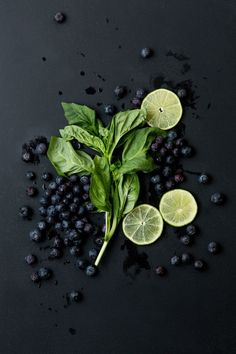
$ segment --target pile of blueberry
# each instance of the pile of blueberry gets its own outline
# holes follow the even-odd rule
[[[165,138],[160,136],[157,137],[151,146],[150,150],[152,156],[158,167],[155,171],[151,178],[151,182],[153,186],[156,193],[160,196],[166,191],[173,189],[185,180],[184,172],[180,164],[180,158],[185,157],[190,158],[193,154],[193,149],[183,137],[183,132],[180,130],[170,130]]]

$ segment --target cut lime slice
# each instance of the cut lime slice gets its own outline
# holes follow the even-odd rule
[[[163,195],[160,202],[160,211],[163,218],[167,223],[175,227],[180,227],[188,224],[193,221],[197,213],[197,208],[198,210],[197,204],[192,194],[186,190],[180,189],[176,189],[168,192]]]
[[[142,103],[142,108],[146,109],[147,115],[147,122],[150,126],[159,128],[165,130],[172,128],[178,123],[181,118],[182,114],[182,107],[179,99],[176,94],[171,91],[164,89],[158,89],[148,94],[145,98]]]
[[[126,237],[134,243],[138,245],[146,245],[152,243],[158,239],[161,235],[163,228],[163,220],[160,213],[156,208],[152,206],[147,204],[143,204],[135,208],[128,214],[126,216],[123,220],[123,231]]]

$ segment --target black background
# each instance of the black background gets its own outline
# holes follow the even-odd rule
[[[83,354],[155,354],[208,354],[235,353],[235,319],[234,315],[235,263],[235,211],[232,206],[236,196],[235,187],[235,33],[233,25],[236,7],[234,1],[215,0],[201,1],[180,0],[124,1],[81,1],[75,0],[5,1],[0,2],[0,55],[1,173],[0,196],[1,200],[0,293],[0,353],[5,354],[23,353],[48,354],[76,353]],[[184,250],[171,229],[167,229],[164,236],[157,244],[137,251],[148,253],[151,270],[142,269],[136,276],[131,268],[128,274],[123,272],[123,263],[127,256],[127,250],[120,250],[124,241],[122,233],[112,242],[102,265],[99,277],[88,279],[73,268],[73,264],[63,265],[63,261],[52,264],[58,284],[49,281],[39,289],[29,281],[30,269],[24,262],[24,256],[31,251],[36,252],[42,260],[47,254],[33,247],[27,237],[32,224],[20,221],[17,215],[19,206],[26,202],[25,189],[27,182],[24,175],[27,168],[20,159],[21,144],[37,134],[54,135],[65,123],[60,105],[60,100],[81,102],[96,108],[96,102],[109,103],[114,101],[112,90],[118,84],[125,84],[133,91],[140,86],[153,90],[153,77],[161,74],[176,81],[192,78],[198,97],[196,111],[187,110],[184,118],[188,138],[197,151],[197,156],[184,163],[187,169],[199,171],[206,170],[214,176],[213,183],[208,186],[199,186],[194,175],[189,175],[185,187],[197,195],[200,207],[197,223],[201,230],[192,251],[197,256],[203,257],[209,264],[209,270],[202,275],[190,267],[172,269],[169,265],[169,260],[173,253]],[[74,288],[83,288],[85,298],[83,303],[65,308],[64,294]],[[223,191],[229,197],[225,207],[210,206],[209,196],[215,190]],[[183,75],[181,69],[184,63],[166,55],[169,50],[188,56],[191,70]],[[224,247],[222,254],[214,257],[207,254],[207,243],[213,239],[222,243]],[[138,56],[142,46],[152,46],[156,53],[152,59],[144,61]],[[157,264],[165,264],[169,270],[168,276],[162,279],[155,276],[152,269]],[[68,17],[66,24],[58,25],[53,20],[54,12],[65,11]],[[103,88],[103,92],[89,97],[84,91],[89,85]],[[44,161],[35,170],[41,171],[48,165]],[[69,328],[77,330],[75,335],[70,335]],[[97,72],[105,78],[105,82],[97,77]],[[130,95],[124,102],[129,106]],[[81,70],[85,71],[85,76],[80,75]]]

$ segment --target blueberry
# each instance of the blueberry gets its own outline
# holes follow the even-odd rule
[[[32,273],[30,277],[32,281],[32,282],[37,283],[40,281],[40,277],[38,273],[39,272],[36,272]]]
[[[82,196],[82,199],[85,200],[85,201],[89,199],[89,197],[88,193],[84,193]]]
[[[150,180],[152,184],[153,183],[154,184],[162,182],[161,181],[161,176],[159,175],[156,175],[152,176]]]
[[[26,256],[25,259],[25,260],[28,265],[32,265],[36,263],[37,261],[37,257],[35,255],[31,254],[30,254]]]
[[[162,136],[157,136],[155,140],[156,144],[158,144],[159,147],[163,144],[164,140]]]
[[[167,272],[165,267],[161,266],[157,266],[155,269],[155,274],[160,275],[158,276],[162,276],[166,274],[166,272]]]
[[[79,195],[80,193],[80,186],[79,185],[75,185],[73,188],[73,194],[75,195]]]
[[[37,224],[37,228],[41,231],[45,231],[47,228],[47,223],[43,220],[39,221]]]
[[[157,193],[159,193],[164,192],[165,188],[163,184],[159,183],[155,184],[155,187],[154,188]]]
[[[182,183],[184,180],[184,175],[180,174],[175,174],[174,177],[175,182],[178,183]]]
[[[114,93],[117,98],[123,98],[125,96],[126,92],[126,88],[123,86],[118,86],[114,89]]]
[[[74,302],[80,302],[83,298],[83,296],[81,292],[79,291],[71,291],[68,295],[69,299]]]
[[[69,206],[70,202],[67,198],[63,198],[62,202],[63,206],[67,209],[66,207]]]
[[[206,265],[204,261],[202,260],[196,260],[194,263],[194,268],[197,270],[201,271],[205,269],[206,267]]]
[[[72,246],[71,248],[70,246],[70,253],[71,255],[76,257],[80,255],[81,253],[81,249],[80,248],[76,246]]]
[[[171,190],[172,189],[175,187],[175,182],[174,181],[170,179],[171,180],[166,181],[165,186],[167,190]]]
[[[54,205],[59,203],[61,199],[61,197],[57,194],[53,195],[51,197],[51,203]]]
[[[81,220],[77,220],[75,224],[76,229],[81,230],[84,228],[84,224],[86,224]]]
[[[224,199],[224,195],[218,192],[216,192],[211,195],[211,199],[210,199],[213,204],[219,205],[223,204],[225,197]]]
[[[89,184],[90,179],[89,178],[88,176],[84,175],[80,177],[80,182],[84,185]]]
[[[82,242],[82,239],[80,238],[73,240],[72,244],[74,244],[72,245],[78,247],[81,246]]]
[[[163,176],[166,177],[170,177],[172,174],[172,170],[169,166],[165,166],[162,171]]]
[[[53,191],[57,189],[57,185],[55,181],[53,181],[49,183],[48,188],[48,189]]]
[[[49,198],[45,196],[44,196],[40,198],[39,203],[43,206],[48,206],[49,202]]]
[[[151,57],[153,53],[152,49],[148,47],[143,47],[145,48],[142,48],[140,53],[141,57],[145,59]]]
[[[157,156],[155,157],[155,161],[157,164],[161,164],[162,162],[162,157],[161,156]]]
[[[171,141],[167,141],[165,144],[165,148],[168,150],[172,150],[174,147],[174,143]]]
[[[47,209],[47,215],[50,216],[54,217],[57,216],[57,211],[55,207],[56,206],[50,205]]]
[[[81,270],[85,270],[88,265],[88,261],[81,259],[77,259],[79,260],[76,260],[75,266],[76,268]]]
[[[89,250],[89,259],[93,262],[96,260],[98,253],[97,249],[93,248]]]
[[[134,97],[131,99],[131,103],[134,107],[139,108],[141,105],[141,101],[138,97]]]
[[[74,174],[69,177],[69,181],[73,183],[73,184],[78,182],[78,178],[79,180],[78,175]]]
[[[51,278],[52,274],[51,270],[47,268],[42,267],[42,269],[41,267],[38,271],[38,274],[40,278],[41,279],[46,280]]]
[[[39,207],[38,211],[39,211],[40,216],[46,216],[47,214],[47,210],[44,206],[40,206],[42,207]]]
[[[92,203],[86,203],[85,206],[86,210],[89,211],[89,212],[94,210],[94,207]]]
[[[175,158],[172,156],[170,155],[166,157],[166,163],[171,165],[172,164],[175,162]]]
[[[70,192],[66,194],[65,198],[69,200],[70,201],[72,201],[73,197],[73,193],[71,192]]]
[[[179,265],[181,262],[181,258],[178,256],[176,255],[172,257],[171,260],[171,265]]]
[[[84,185],[83,188],[84,192],[88,193],[90,189],[90,185],[88,184]]]
[[[94,276],[96,274],[97,270],[97,268],[93,265],[88,265],[86,268],[86,275],[89,276]]]
[[[38,242],[42,241],[43,237],[41,231],[37,229],[33,229],[35,230],[31,230],[29,236],[30,234],[30,237],[31,241]]]
[[[183,148],[182,146],[181,152],[182,156],[187,157],[191,157],[193,154],[193,149],[189,146],[184,146]]]
[[[56,220],[55,221],[55,217],[51,216],[47,216],[46,218],[46,222],[50,225],[54,225]]]
[[[32,171],[27,171],[26,176],[27,179],[31,180],[35,180],[36,178],[36,174]]]
[[[183,147],[184,143],[184,139],[182,138],[180,138],[175,141],[175,145],[178,147]]]
[[[187,94],[187,93],[186,89],[182,88],[181,88],[177,90],[177,96],[180,98],[185,98]]]
[[[176,139],[177,139],[178,135],[176,131],[174,130],[170,130],[167,135],[168,139],[172,141]]]
[[[64,14],[61,12],[57,12],[54,16],[54,20],[58,23],[60,24],[64,22],[66,18],[65,14]]]
[[[59,185],[60,185],[65,182],[65,178],[62,176],[57,176],[55,180],[56,184]]]
[[[108,104],[104,105],[104,113],[107,115],[111,115],[111,116],[115,114],[116,110],[115,106],[111,104]]]
[[[167,153],[167,149],[163,147],[163,148],[160,149],[160,154],[161,156],[165,156]]]
[[[96,246],[101,247],[103,243],[103,238],[102,237],[98,237],[95,239],[94,240],[95,245],[98,245]]]
[[[73,203],[77,205],[77,207],[80,203],[80,201],[79,197],[74,197],[73,199]]]
[[[70,222],[66,220],[62,220],[62,222],[61,222],[63,230],[68,230],[70,226]]]
[[[26,191],[26,195],[30,197],[33,197],[37,195],[38,194],[38,190],[37,188],[33,186],[28,186],[30,187],[27,187]]]
[[[138,99],[143,100],[146,95],[146,90],[142,88],[138,88],[140,89],[137,89],[135,95]]]
[[[188,235],[184,235],[180,237],[180,242],[184,244],[185,245],[190,245],[192,242],[191,237]]]
[[[183,253],[181,256],[181,260],[183,264],[187,264],[191,263],[192,259],[192,256],[188,253]]]
[[[64,204],[60,203],[60,204],[55,205],[55,210],[60,213],[61,212],[67,211],[66,210],[66,206]]]
[[[209,243],[208,246],[208,252],[212,254],[216,254],[220,252],[221,248],[220,244],[214,241],[213,241]]]
[[[72,242],[68,237],[64,237],[64,240],[63,241],[65,246],[67,247],[71,245],[72,243]]]
[[[56,248],[60,249],[63,245],[63,243],[62,239],[58,236],[56,236],[53,242],[53,247]]]
[[[72,147],[76,150],[80,150],[81,149],[81,145],[77,139],[72,139],[71,141]]]
[[[70,218],[70,212],[68,211],[64,211],[59,214],[59,219],[62,220],[69,220]]]
[[[67,188],[66,184],[61,184],[60,186],[59,184],[58,190],[58,194],[63,195],[66,193],[67,189]]]
[[[187,235],[192,236],[196,235],[197,231],[197,229],[195,225],[191,224],[186,227],[186,231]]]
[[[82,206],[80,206],[78,211],[78,215],[84,215],[85,211],[85,208]]]
[[[30,152],[24,152],[22,155],[22,160],[27,163],[29,162],[33,162],[34,158],[34,155]]]
[[[49,254],[48,258],[51,259],[58,259],[62,257],[62,253],[60,249],[56,248],[52,248],[49,253]]]
[[[39,154],[40,155],[45,155],[47,152],[47,145],[44,143],[41,143],[37,144],[35,151],[35,153]]]
[[[174,148],[172,152],[174,153],[172,154],[176,157],[179,157],[180,156],[180,152],[179,148]]]
[[[155,142],[151,144],[150,150],[153,152],[159,151],[158,150],[158,144]]]
[[[89,233],[92,232],[93,228],[93,226],[91,224],[87,223],[85,223],[83,230],[85,233]]]
[[[68,231],[68,238],[72,241],[76,240],[76,238],[77,240],[79,236],[77,231],[74,229],[72,229]]]
[[[57,222],[57,224],[56,222],[54,226],[55,230],[59,231],[63,231],[63,228],[61,222]]]
[[[205,174],[201,174],[198,179],[199,183],[204,184],[210,183],[209,182],[210,179],[209,176]]]
[[[51,197],[53,192],[52,190],[48,189],[46,189],[44,194],[45,194],[46,197]]]
[[[24,219],[30,219],[33,214],[33,209],[27,206],[22,206],[21,208],[20,206],[19,215],[19,216],[23,218]]]
[[[78,206],[76,204],[72,203],[71,205],[70,203],[70,212],[72,213],[76,213],[78,209]]]

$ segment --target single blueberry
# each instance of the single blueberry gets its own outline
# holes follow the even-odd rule
[[[126,93],[126,88],[123,86],[118,86],[114,89],[114,93],[117,98],[119,98],[119,99],[124,97]]]
[[[73,291],[75,290],[71,291],[68,295],[69,299],[74,302],[80,302],[83,298],[83,296],[81,292],[79,291]]]
[[[37,225],[38,229],[41,231],[45,231],[47,228],[47,223],[43,220],[42,220],[38,222]]]
[[[155,269],[155,274],[159,275],[160,276],[164,276],[167,272],[166,268],[162,266],[157,266]]]
[[[143,49],[142,47],[140,54],[143,59],[145,59],[151,57],[153,53],[152,49],[148,47],[144,47]]]
[[[210,199],[213,204],[219,205],[223,204],[225,197],[224,199],[224,195],[218,192],[215,193],[214,192],[211,196],[211,199]]]
[[[47,152],[47,145],[44,143],[40,143],[36,146],[35,153],[41,155],[45,155]]]
[[[90,276],[94,276],[96,274],[97,270],[97,268],[93,265],[88,265],[86,268],[86,275],[92,277]]]
[[[172,257],[171,260],[171,265],[179,265],[181,262],[181,258],[178,256],[176,255]]]
[[[26,176],[27,179],[31,180],[35,180],[36,179],[36,175],[35,172],[31,171],[27,171]]]
[[[31,240],[32,241],[37,242],[41,242],[43,238],[41,231],[37,229],[33,229],[35,230],[31,230],[29,235]]]
[[[30,254],[26,256],[25,259],[25,260],[28,265],[32,265],[36,263],[37,261],[37,257],[35,255],[31,254]]]
[[[214,241],[213,241],[209,243],[208,246],[208,252],[212,254],[216,254],[220,252],[221,248],[220,244]]]
[[[52,274],[51,270],[47,268],[42,267],[42,269],[41,267],[38,271],[38,274],[40,278],[41,279],[46,280],[51,278]]]
[[[136,90],[135,96],[139,99],[143,100],[146,95],[146,90],[142,88],[140,88]]]
[[[111,115],[111,116],[115,114],[116,110],[115,106],[111,104],[108,104],[104,105],[104,113],[107,115]]]
[[[34,197],[38,194],[38,190],[37,188],[33,186],[28,186],[30,187],[27,187],[26,191],[26,195],[30,197]]]

